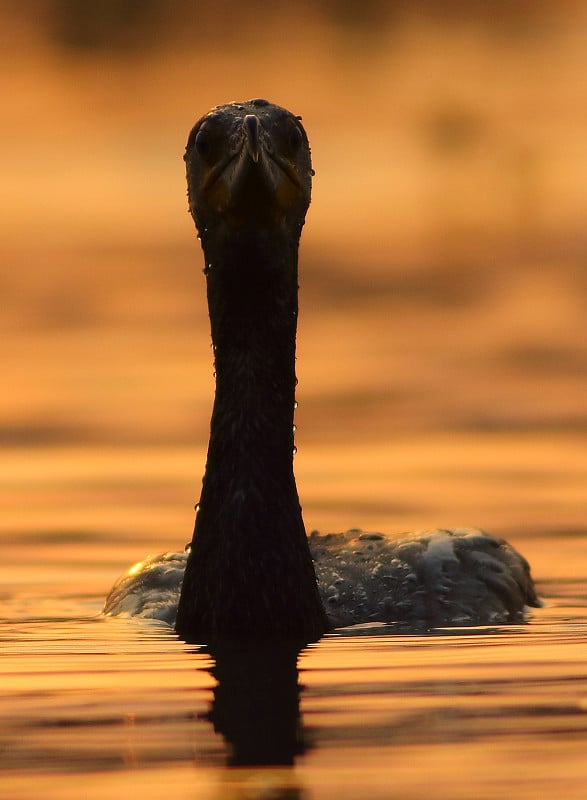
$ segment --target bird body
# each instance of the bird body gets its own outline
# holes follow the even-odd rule
[[[422,531],[393,537],[358,530],[322,535],[314,530],[308,540],[322,602],[326,611],[329,627],[338,628],[375,623],[396,623],[414,629],[429,629],[441,626],[462,626],[519,623],[525,620],[527,606],[539,606],[526,561],[511,545],[478,529],[463,529]],[[108,598],[104,613],[156,619],[175,627],[180,592],[188,557],[185,551],[148,558],[136,565],[115,584]]]
[[[106,601],[105,612],[134,614],[166,619],[187,642],[209,642],[225,637],[256,639],[288,638],[310,643],[331,627],[374,621],[423,621],[429,625],[520,621],[525,605],[537,602],[527,564],[510,546],[479,531],[434,531],[390,541],[379,534],[348,533],[306,537],[293,469],[295,385],[295,349],[298,307],[298,243],[310,201],[312,170],[308,140],[299,118],[280,107],[259,99],[217,107],[202,118],[190,133],[185,154],[189,204],[203,247],[216,377],[216,389],[205,472],[192,541],[187,554],[169,554],[142,562],[117,584]]]

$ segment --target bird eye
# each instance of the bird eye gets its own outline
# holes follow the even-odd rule
[[[302,143],[302,134],[300,129],[297,125],[291,127],[288,138],[288,142],[292,152],[296,152],[300,147]]]
[[[196,136],[195,141],[195,145],[196,149],[200,156],[206,158],[210,153],[211,147],[210,140],[209,136],[204,129],[200,129]]]

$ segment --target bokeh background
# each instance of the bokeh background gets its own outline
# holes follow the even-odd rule
[[[101,592],[122,566],[147,552],[181,547],[189,538],[204,462],[213,387],[202,257],[187,210],[182,155],[189,128],[211,105],[262,96],[302,114],[312,145],[316,179],[301,252],[301,310],[298,354],[297,473],[308,527],[398,529],[475,523],[513,538],[538,563],[538,572],[572,569],[572,553],[586,553],[587,403],[587,6],[579,0],[404,0],[301,0],[188,2],[184,0],[33,0],[21,3],[0,2],[0,272],[3,387],[0,396],[3,563],[1,581],[43,592],[47,585]]]

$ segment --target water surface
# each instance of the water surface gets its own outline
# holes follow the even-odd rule
[[[584,798],[587,785],[587,580],[587,542],[579,523],[580,503],[570,503],[583,477],[583,465],[574,437],[558,436],[548,465],[533,463],[535,437],[495,437],[481,459],[469,436],[461,435],[439,445],[445,456],[434,458],[431,446],[389,445],[347,449],[345,467],[337,456],[308,447],[298,472],[308,500],[307,516],[316,519],[329,515],[343,522],[346,512],[369,522],[402,513],[393,502],[386,507],[383,483],[419,490],[436,516],[453,519],[471,505],[484,506],[499,532],[514,531],[513,542],[530,557],[546,606],[533,611],[528,625],[412,633],[378,626],[329,636],[300,654],[295,678],[295,654],[254,653],[245,664],[240,655],[233,670],[203,651],[183,645],[164,624],[99,617],[103,597],[116,575],[135,558],[171,545],[192,515],[179,496],[189,494],[194,455],[187,449],[86,448],[50,447],[34,456],[18,448],[4,461],[3,480],[14,488],[5,503],[6,520],[13,523],[2,565],[0,780],[3,798],[117,798],[135,794],[143,798],[365,798],[531,798],[559,791],[567,798]],[[350,453],[371,467],[353,495]],[[543,507],[559,503],[565,527],[547,526]],[[507,488],[514,470],[521,474],[519,494]],[[517,515],[543,525],[516,526]],[[561,470],[569,477],[564,483],[554,480]],[[445,469],[447,448],[453,465]],[[411,454],[402,461],[397,448]],[[469,493],[458,495],[464,481]]]
[[[209,720],[215,684],[210,656],[182,644],[161,624],[89,617],[99,606],[89,600],[61,602],[64,619],[42,618],[46,608],[7,603],[2,624],[2,796],[8,798],[104,798],[138,793],[142,798],[323,797],[425,798],[534,797],[561,791],[568,798],[583,798],[586,786],[587,696],[586,652],[587,596],[584,585],[544,586],[544,590],[556,594],[527,626],[438,631],[425,636],[368,628],[360,635],[331,635],[303,652],[299,659],[301,695],[295,766],[226,766],[234,755],[234,746]],[[255,733],[255,716],[250,715],[249,728]],[[245,698],[251,689],[239,684]]]
[[[109,47],[80,50],[59,39],[52,15],[84,4],[44,4],[3,11],[2,196],[0,458],[0,797],[5,800],[298,798],[353,799],[587,798],[587,388],[585,236],[585,9],[577,3],[506,4],[487,13],[484,4],[365,4],[358,17],[309,3],[265,9],[263,47],[250,48],[260,26],[256,14],[219,26],[217,3],[178,15],[172,3],[142,5],[156,28],[152,46],[122,46],[116,24]],[[264,94],[304,115],[317,171],[313,201],[302,240],[296,471],[308,529],[399,531],[472,524],[507,538],[528,557],[547,605],[522,626],[413,634],[378,629],[325,639],[299,656],[299,679],[290,654],[237,654],[246,692],[225,657],[213,676],[211,655],[186,647],[161,625],[98,618],[102,601],[118,574],[146,554],[181,548],[190,539],[203,469],[213,385],[202,259],[186,209],[182,156],[187,130],[213,103]],[[226,766],[266,756],[273,766]]]

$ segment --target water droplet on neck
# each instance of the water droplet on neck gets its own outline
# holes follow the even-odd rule
[[[296,400],[294,400],[294,410],[298,408],[298,401]]]
[[[295,456],[297,452],[297,446],[294,445],[293,450],[293,456]]]

